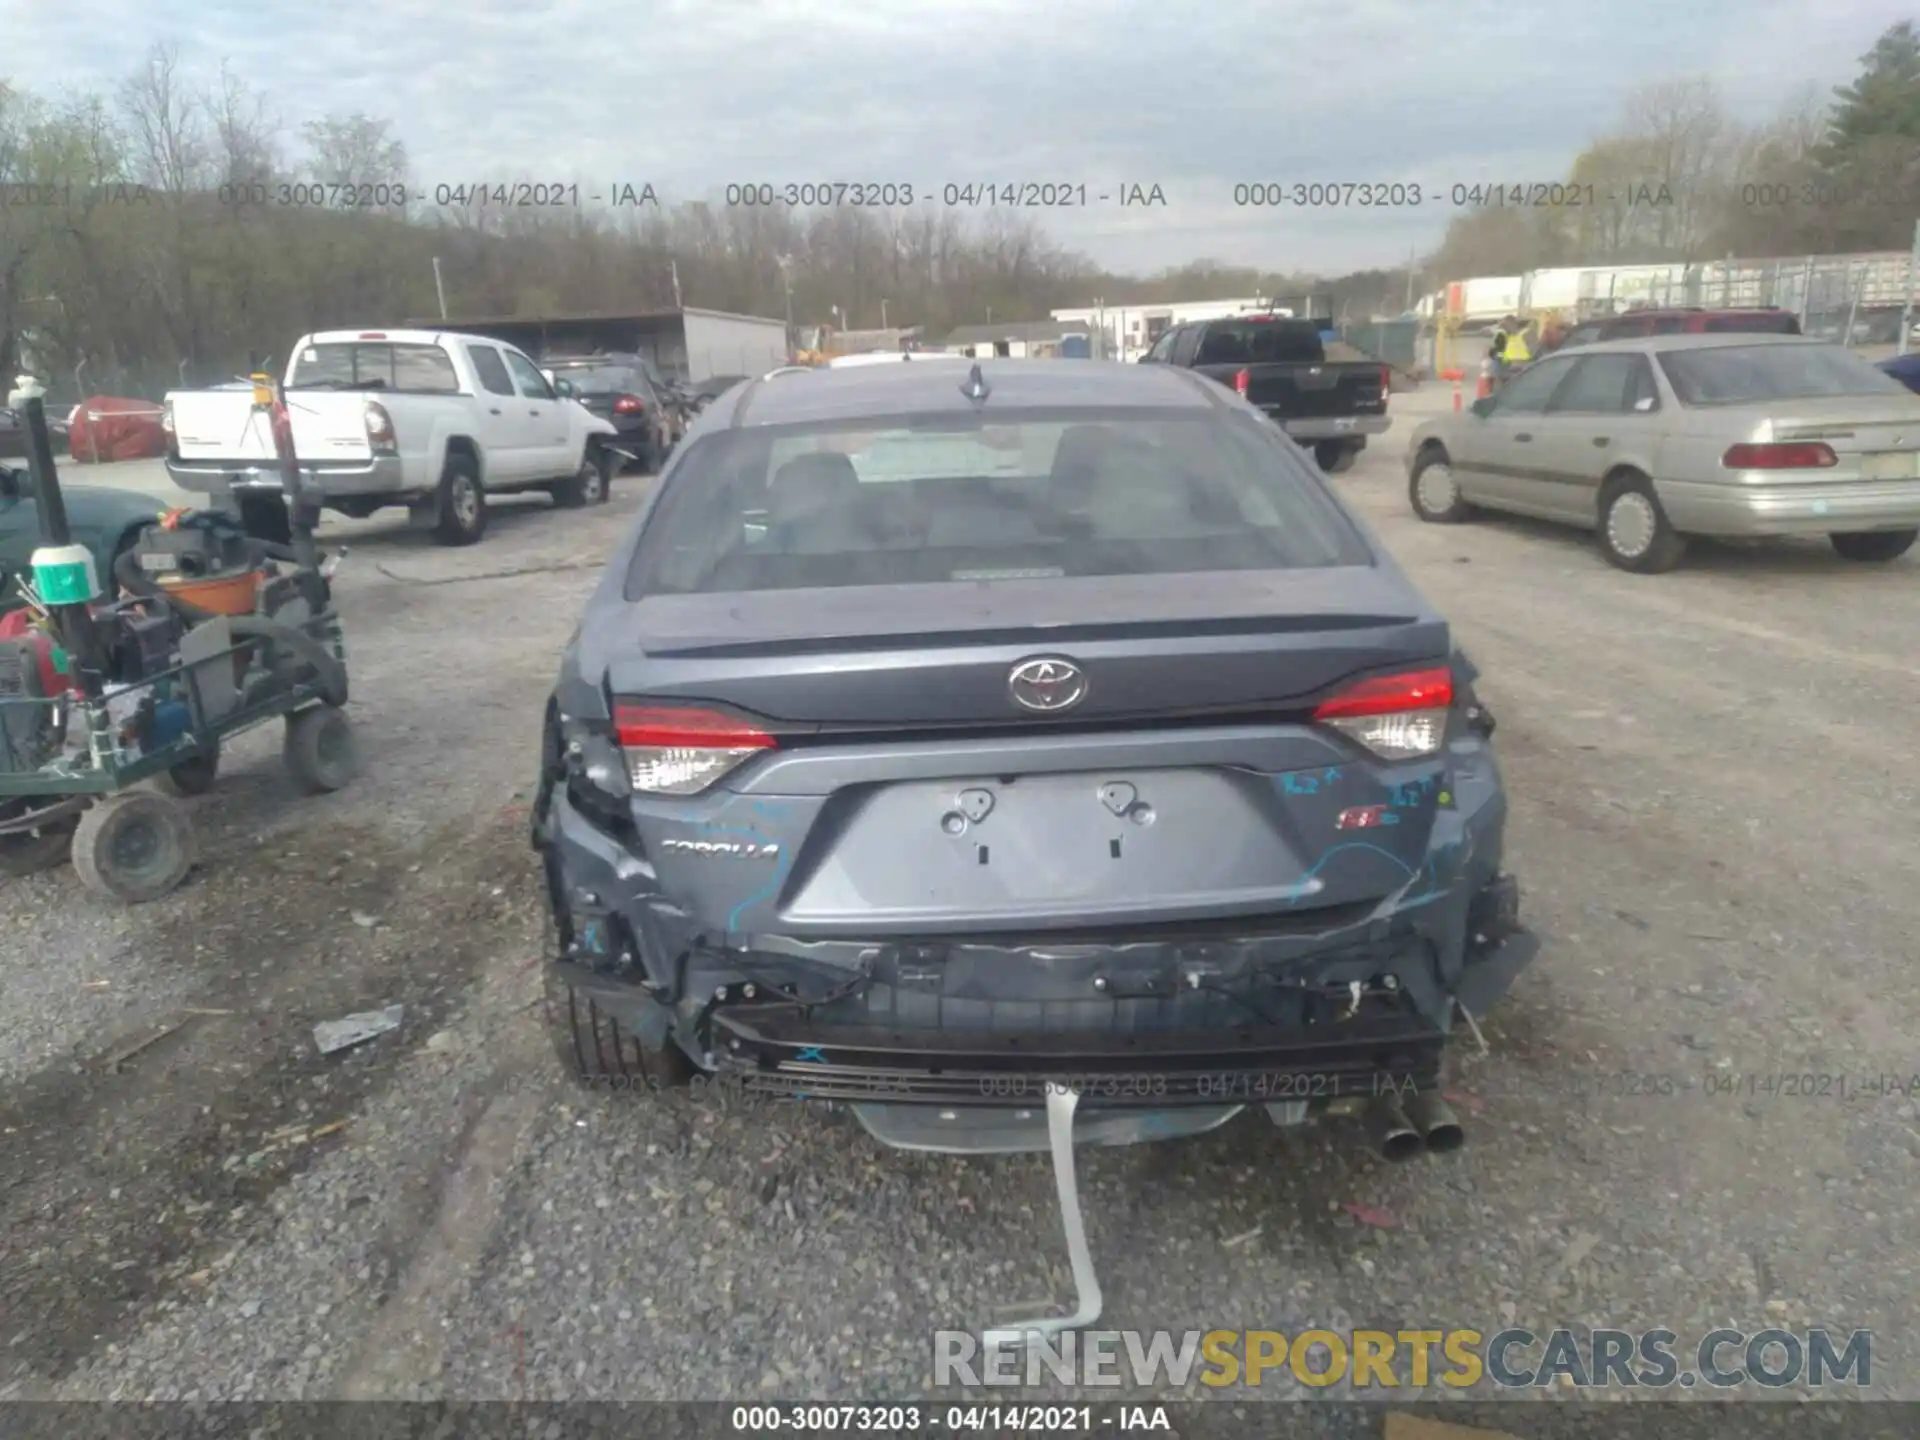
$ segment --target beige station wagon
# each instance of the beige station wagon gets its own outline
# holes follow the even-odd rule
[[[1417,428],[1407,457],[1411,507],[1429,523],[1459,523],[1481,508],[1558,521],[1594,530],[1607,560],[1626,570],[1657,574],[1680,562],[1689,536],[1742,537],[1826,535],[1840,557],[1879,563],[1903,556],[1920,535],[1920,396],[1839,345],[1799,337],[1705,333],[1606,342],[1552,355],[1516,375],[1498,394]]]

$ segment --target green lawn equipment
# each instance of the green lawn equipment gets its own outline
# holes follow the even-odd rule
[[[21,411],[42,541],[14,596],[1,597],[0,645],[0,873],[25,875],[70,861],[87,888],[126,904],[157,899],[179,886],[195,860],[189,812],[179,799],[212,789],[226,738],[284,717],[284,760],[310,794],[337,790],[358,770],[354,736],[344,711],[348,688],[343,635],[328,583],[336,560],[322,557],[312,536],[321,508],[296,463],[281,396],[260,390],[255,401],[273,416],[293,528],[289,546],[253,540],[226,514],[174,511],[160,517],[114,563],[104,589],[91,550],[73,541],[41,402],[27,397]]]

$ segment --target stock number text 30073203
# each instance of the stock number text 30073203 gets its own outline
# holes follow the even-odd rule
[[[1241,208],[1295,208],[1316,209],[1353,208],[1370,209],[1419,207],[1431,198],[1418,183],[1350,182],[1294,182],[1266,181],[1235,184],[1232,193],[1232,205]]]

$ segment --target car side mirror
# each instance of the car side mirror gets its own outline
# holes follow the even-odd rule
[[[571,380],[563,379],[556,379],[552,382],[555,393],[559,398],[573,398],[577,392]]]
[[[1479,418],[1486,418],[1493,412],[1496,402],[1495,397],[1489,396],[1476,399],[1470,408],[1472,413]]]

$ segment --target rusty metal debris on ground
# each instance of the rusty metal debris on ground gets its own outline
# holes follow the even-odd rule
[[[404,1005],[395,1004],[378,1011],[362,1012],[316,1025],[313,1032],[315,1043],[321,1055],[332,1054],[358,1045],[399,1028],[404,1014]]]

